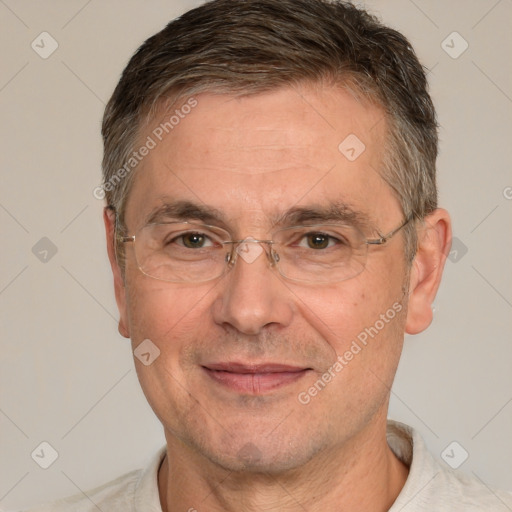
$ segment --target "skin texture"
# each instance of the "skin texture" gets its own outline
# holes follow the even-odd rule
[[[105,214],[107,240],[120,316],[120,334],[131,338],[133,349],[148,338],[160,349],[160,356],[148,367],[134,360],[143,391],[165,430],[168,454],[158,474],[162,510],[255,511],[388,511],[407,478],[407,468],[396,459],[386,444],[386,417],[391,386],[402,349],[404,331],[414,335],[428,327],[432,318],[431,305],[438,287],[450,237],[450,220],[445,210],[436,210],[419,228],[419,250],[410,269],[403,257],[404,244],[401,231],[385,245],[369,247],[365,271],[344,282],[314,285],[284,280],[263,256],[248,264],[239,257],[235,267],[222,277],[205,283],[167,283],[147,277],[137,268],[131,245],[126,246],[126,268],[124,278],[113,253],[113,215]],[[198,106],[141,162],[126,206],[127,233],[134,234],[155,207],[179,199],[215,208],[225,216],[220,224],[236,238],[270,239],[273,218],[295,206],[318,207],[337,200],[366,215],[365,235],[370,239],[400,226],[405,215],[391,189],[379,175],[386,124],[381,108],[362,104],[342,89],[318,85],[283,89],[242,98],[226,95],[198,94]],[[246,364],[276,363],[308,368],[298,380],[271,391],[238,392],[213,380],[202,367],[212,363],[235,361]],[[305,405],[296,398],[309,389],[350,347],[353,340],[397,303],[401,310]],[[366,150],[352,163],[337,148],[350,133],[365,143]]]

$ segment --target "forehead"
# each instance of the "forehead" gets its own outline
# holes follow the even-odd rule
[[[293,207],[326,202],[341,202],[372,215],[372,211],[393,201],[392,192],[379,175],[383,157],[386,122],[382,109],[374,105],[362,104],[347,91],[333,87],[285,88],[261,94],[239,97],[231,95],[204,93],[193,97],[196,104],[193,109],[179,107],[187,102],[187,97],[170,110],[160,110],[141,140],[154,139],[155,146],[138,166],[126,210],[127,225],[162,203],[183,199],[218,209],[233,219],[247,217],[264,219]]]

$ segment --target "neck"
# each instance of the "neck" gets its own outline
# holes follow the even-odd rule
[[[167,441],[167,453],[159,472],[159,491],[163,512],[193,511],[229,512],[243,510],[248,512],[265,511],[299,512],[335,511],[354,512],[364,510],[370,512],[387,512],[402,489],[407,477],[408,468],[397,459],[386,443],[385,418],[377,426],[361,432],[341,446],[332,447],[328,452],[319,453],[306,465],[283,474],[244,472],[232,472],[216,465],[169,435]]]

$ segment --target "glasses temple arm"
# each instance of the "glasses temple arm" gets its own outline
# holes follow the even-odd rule
[[[385,235],[380,235],[380,237],[376,239],[367,239],[366,242],[369,245],[381,245],[385,243],[390,239],[398,232],[406,226],[415,217],[414,212],[407,216],[407,217],[402,224],[387,234]]]

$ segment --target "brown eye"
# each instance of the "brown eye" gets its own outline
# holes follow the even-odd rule
[[[198,248],[202,248],[208,238],[204,235],[199,233],[188,233],[180,237],[182,240],[184,246],[191,249]]]
[[[314,249],[324,249],[329,246],[330,236],[320,233],[315,233],[307,235],[307,244],[309,248]]]

